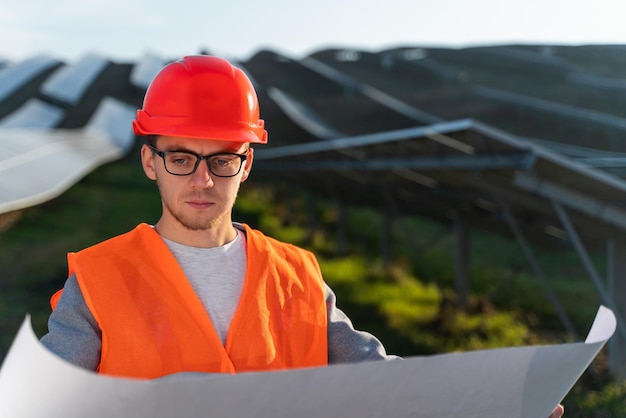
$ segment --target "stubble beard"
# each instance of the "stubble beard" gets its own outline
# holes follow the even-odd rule
[[[177,222],[185,228],[191,231],[204,231],[209,230],[213,228],[220,223],[223,218],[223,214],[217,217],[208,218],[210,219],[193,218],[182,213],[174,210],[166,204],[165,205],[166,209]]]
[[[226,217],[227,213],[221,213],[208,219],[201,216],[195,217],[186,214],[181,210],[176,210],[174,206],[170,204],[167,199],[163,198],[164,194],[158,178],[156,182],[161,194],[163,206],[163,210],[168,212],[181,226],[191,231],[205,231],[210,230],[221,224]]]

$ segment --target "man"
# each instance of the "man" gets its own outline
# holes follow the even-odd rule
[[[230,372],[324,365],[330,363],[396,358],[387,355],[380,341],[371,335],[354,329],[349,319],[336,307],[334,294],[324,283],[315,257],[307,251],[269,238],[245,225],[233,223],[231,213],[240,186],[249,176],[254,157],[250,143],[265,144],[267,139],[254,88],[244,73],[223,59],[206,56],[190,56],[166,66],[151,83],[133,126],[136,134],[149,137],[140,152],[145,174],[157,184],[162,199],[162,216],[154,226],[142,224],[130,232],[68,256],[70,275],[63,289],[52,297],[53,312],[49,320],[49,331],[40,341],[53,352],[77,365],[109,375],[143,378],[155,378],[182,372]]]
[[[40,341],[54,353],[77,365],[109,375],[149,379],[187,372],[221,372],[230,373],[325,365],[329,363],[390,359],[380,341],[368,333],[355,330],[347,316],[336,307],[334,293],[325,285],[316,258],[306,250],[272,239],[245,225],[234,223],[230,216],[241,184],[249,177],[255,155],[250,143],[263,144],[268,142],[253,86],[243,72],[222,59],[206,56],[190,56],[166,66],[151,83],[133,126],[136,134],[149,137],[140,150],[144,173],[158,185],[162,203],[162,216],[155,225],[141,224],[132,231],[68,256],[70,275],[63,289],[53,296],[49,332]],[[563,410],[557,409],[552,417],[559,417]]]

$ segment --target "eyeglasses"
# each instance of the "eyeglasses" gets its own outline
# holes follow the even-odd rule
[[[165,170],[172,175],[181,176],[190,175],[194,173],[202,160],[206,160],[211,174],[217,177],[232,177],[237,175],[240,171],[243,164],[247,157],[247,154],[242,154],[222,152],[204,156],[185,151],[161,151],[151,145],[148,145],[152,151],[158,155],[163,159]]]

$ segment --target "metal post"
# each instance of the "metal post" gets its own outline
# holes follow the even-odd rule
[[[616,311],[616,315],[622,316],[626,302],[626,282],[623,275],[626,271],[626,257],[622,256],[626,253],[626,242],[622,239],[610,240],[607,246],[607,256],[608,260],[607,283],[608,292],[613,296],[614,307]],[[608,343],[609,357],[609,370],[612,376],[622,379],[626,379],[626,338],[618,334],[612,338]],[[621,278],[621,280],[614,280],[617,278]]]
[[[552,205],[560,220],[567,232],[573,244],[576,249],[583,264],[607,307],[611,309],[615,315],[617,320],[617,334],[613,338],[617,339],[621,338],[622,341],[626,341],[626,328],[621,318],[620,312],[616,309],[616,305],[611,294],[605,288],[600,277],[595,268],[588,253],[585,248],[564,208],[558,202],[552,201]],[[620,353],[609,352],[610,363],[617,363],[616,356]]]
[[[390,256],[391,234],[393,226],[393,216],[389,207],[385,206],[382,211],[381,236],[380,250],[381,252],[381,260],[382,260],[384,269],[388,269],[390,262]]]
[[[347,250],[347,242],[346,221],[347,223],[346,211],[343,202],[339,199],[335,199],[336,203],[338,212],[337,239],[337,251],[340,256],[346,255]]]
[[[553,291],[544,273],[518,224],[510,211],[508,205],[501,203],[502,212],[509,227],[512,231],[517,241],[520,245],[535,275],[540,279],[549,298],[558,315],[561,322],[569,334],[573,337],[577,339],[578,335],[573,325],[556,295]]]
[[[469,232],[467,224],[462,213],[457,211],[455,218],[456,244],[455,269],[455,287],[456,293],[460,306],[466,309],[469,299],[469,277],[468,273],[469,259]]]

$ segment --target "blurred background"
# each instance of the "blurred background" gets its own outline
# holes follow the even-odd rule
[[[160,204],[155,186],[143,176],[137,155],[142,142],[133,136],[131,122],[152,77],[168,62],[190,54],[213,54],[230,59],[249,75],[256,87],[269,136],[269,145],[256,147],[253,175],[240,192],[234,217],[276,237],[312,249],[319,257],[325,278],[338,295],[339,305],[358,326],[379,336],[390,352],[404,356],[521,345],[583,341],[599,305],[609,306],[618,316],[618,331],[564,401],[568,417],[626,417],[626,239],[626,151],[623,144],[626,127],[626,35],[621,26],[626,7],[616,0],[582,1],[471,2],[325,2],[301,4],[276,1],[199,4],[195,2],[39,1],[5,1],[0,12],[0,361],[27,312],[39,337],[46,331],[50,295],[62,286],[67,275],[66,254],[159,218]]]

